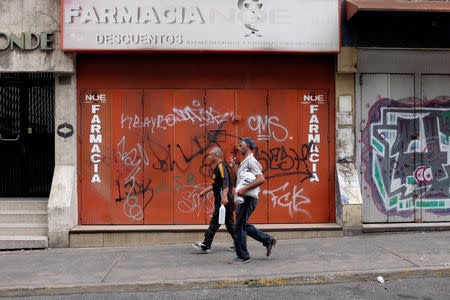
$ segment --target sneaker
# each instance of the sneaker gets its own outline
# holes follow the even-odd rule
[[[243,264],[250,263],[251,261],[251,259],[242,259],[237,256],[231,261],[231,264]]]
[[[271,255],[272,249],[276,244],[277,240],[275,237],[272,237],[270,242],[269,243],[266,247],[267,251],[266,253],[266,257],[269,257]]]
[[[203,253],[209,253],[210,249],[202,243],[197,241],[196,242],[192,244],[192,247],[199,251]]]

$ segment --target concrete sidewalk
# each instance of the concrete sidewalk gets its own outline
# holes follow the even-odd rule
[[[234,265],[229,264],[235,254],[226,250],[232,243],[214,243],[210,254],[200,254],[188,244],[114,248],[56,249],[0,252],[0,296],[16,296],[62,294],[110,291],[148,291],[182,289],[229,287],[254,285],[301,284],[370,280],[375,280],[380,275],[387,280],[408,276],[450,276],[450,231],[392,234],[368,234],[360,236],[287,240],[279,240],[271,257],[265,258],[265,248],[260,244],[253,241],[249,241],[249,250],[253,260],[250,264]]]

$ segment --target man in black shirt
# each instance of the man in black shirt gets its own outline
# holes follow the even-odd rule
[[[211,185],[210,185],[200,192],[199,197],[204,198],[211,191],[213,191],[215,200],[214,205],[215,209],[210,222],[209,228],[205,233],[203,242],[195,242],[192,246],[196,249],[204,253],[208,253],[211,247],[215,233],[216,233],[220,226],[219,221],[219,210],[222,204],[226,207],[225,224],[228,232],[233,237],[234,228],[235,226],[233,212],[234,208],[234,204],[232,190],[232,185],[229,171],[227,165],[222,162],[223,154],[222,150],[216,146],[210,149],[207,154],[207,157],[211,163],[215,166],[212,177],[213,181]]]

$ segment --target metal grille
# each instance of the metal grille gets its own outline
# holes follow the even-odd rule
[[[54,90],[53,86],[30,86],[29,91],[28,99],[29,99],[28,113],[28,117],[29,127],[32,128],[32,131],[41,134],[49,134],[53,132],[54,124],[53,112],[54,110]]]
[[[18,136],[20,129],[20,88],[12,86],[0,86],[0,133],[5,139],[7,135],[8,136]]]
[[[50,73],[1,73],[0,79],[0,195],[7,196],[45,196],[49,195],[54,166],[54,74]]]

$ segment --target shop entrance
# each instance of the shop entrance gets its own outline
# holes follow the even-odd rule
[[[199,192],[209,183],[212,170],[205,157],[208,147],[217,145],[222,148],[226,159],[234,153],[234,147],[239,138],[248,136],[253,137],[257,144],[254,154],[262,166],[267,182],[261,188],[259,204],[252,217],[253,223],[309,223],[330,221],[330,177],[329,132],[328,89],[158,89],[96,90],[86,89],[80,92],[81,106],[81,218],[83,224],[204,224],[208,222],[214,208],[212,193],[205,202],[198,198]]]
[[[421,222],[441,222],[450,220],[450,179],[448,175],[450,156],[449,138],[450,132],[450,75],[422,75],[418,79],[415,74],[361,74],[362,134],[361,161],[364,208],[364,221],[368,223]]]
[[[215,145],[222,147],[226,158],[231,154],[239,137],[251,136],[258,143],[254,153],[261,164],[268,182],[261,187],[258,205],[250,221],[254,223],[326,223],[335,221],[334,64],[334,55],[307,55],[231,54],[183,54],[154,53],[150,54],[80,54],[77,58],[77,80],[79,105],[78,132],[79,136],[78,161],[79,224],[207,224],[212,211],[212,194],[205,203],[197,198],[203,186],[209,183],[211,166],[207,164],[205,156],[208,146]]]
[[[2,73],[0,77],[0,188],[0,197],[18,197],[49,196],[54,167],[54,75],[46,73]]]

